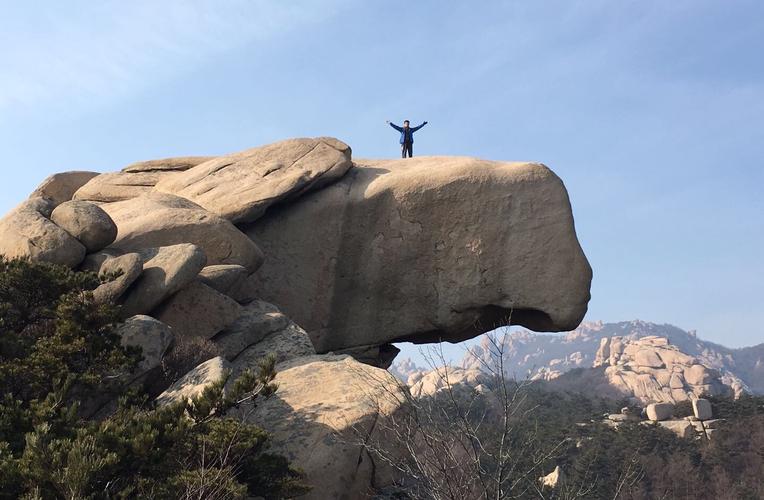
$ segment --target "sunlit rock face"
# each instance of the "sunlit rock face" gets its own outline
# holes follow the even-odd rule
[[[278,305],[307,330],[318,352],[403,341],[422,342],[465,340],[510,321],[538,331],[560,331],[576,328],[587,310],[592,272],[576,236],[570,203],[563,183],[550,169],[538,163],[505,163],[458,157],[423,157],[406,160],[357,160],[355,167],[339,181],[293,203],[271,208],[264,217],[244,229],[261,248],[268,257],[258,273],[260,297]]]

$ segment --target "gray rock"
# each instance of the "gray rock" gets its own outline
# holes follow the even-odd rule
[[[42,198],[32,198],[23,202],[0,220],[0,255],[4,255],[9,258],[20,257],[27,257],[34,261],[42,261],[65,265],[74,268],[83,261],[86,251],[84,246],[75,238],[50,220],[54,205],[52,201]]]
[[[41,197],[51,200],[55,206],[72,199],[75,192],[81,187],[93,178],[101,174],[97,172],[83,171],[69,171],[51,175],[42,182],[30,196],[30,198]]]
[[[423,157],[404,160],[363,161],[336,183],[268,213],[245,230],[269,257],[257,274],[259,298],[275,304],[308,332],[318,352],[402,341],[423,342],[466,340],[506,322],[511,313],[512,322],[539,331],[569,330],[578,326],[588,306],[591,270],[577,240],[567,191],[558,177],[542,164],[490,162],[469,158]]]
[[[258,268],[263,260],[263,255],[259,248],[230,222],[201,208],[193,202],[169,194],[153,192],[143,196],[124,201],[103,205],[104,209],[118,225],[119,233],[113,247],[122,251],[137,251],[143,248],[164,246],[182,243],[192,243],[203,249],[210,265],[221,264],[233,264],[243,266],[252,271]]]
[[[362,436],[374,444],[386,440],[379,422],[400,410],[405,399],[401,392],[401,386],[389,372],[359,363],[349,356],[314,355],[297,358],[277,365],[275,382],[279,387],[273,396],[259,402],[252,411],[246,410],[241,411],[243,417],[262,426],[271,436],[271,450],[288,458],[292,464],[305,472],[305,483],[313,487],[304,499],[365,498],[372,487],[380,488],[392,484],[392,474],[388,473],[383,462],[368,454],[357,443]]]
[[[204,389],[218,382],[226,379],[230,373],[230,365],[226,360],[221,357],[215,357],[199,365],[190,371],[174,383],[166,390],[155,399],[159,406],[163,406],[176,403],[182,401],[188,401],[201,395]]]
[[[206,265],[206,258],[201,248],[191,244],[179,244],[170,246],[143,250],[139,253],[143,262],[143,271],[139,277],[128,290],[124,299],[122,313],[127,317],[139,314],[147,314],[168,297],[176,292],[195,279],[199,272]]]
[[[130,253],[121,256],[107,259],[102,263],[98,270],[98,275],[111,275],[115,273],[120,273],[117,277],[100,285],[93,291],[94,299],[99,303],[116,303],[129,287],[141,274],[143,270],[143,261],[138,253]]]
[[[701,421],[710,420],[713,418],[713,414],[711,404],[707,399],[696,399],[692,401],[692,403],[694,416]]]
[[[239,304],[229,297],[209,287],[198,280],[194,280],[164,302],[153,314],[159,320],[171,326],[177,336],[186,338],[195,337],[209,339],[235,321],[241,314],[242,308]]]
[[[254,367],[267,355],[271,354],[275,356],[277,364],[297,358],[316,354],[307,333],[294,322],[290,321],[285,328],[274,331],[258,342],[246,348],[235,357],[232,362],[235,372],[239,372],[243,369]]]
[[[199,276],[200,281],[212,288],[224,294],[231,296],[231,291],[239,287],[244,280],[248,277],[249,272],[245,267],[238,265],[213,265],[205,267],[200,273]]]
[[[102,265],[108,260],[121,256],[124,253],[115,249],[103,249],[103,250],[87,255],[78,268],[82,271],[87,271],[99,273]]]
[[[136,378],[161,365],[162,358],[173,340],[173,334],[168,326],[152,317],[143,315],[135,315],[117,327],[116,333],[120,335],[122,346],[141,347],[143,357],[133,378]]]
[[[51,214],[51,220],[81,242],[89,253],[96,252],[110,245],[117,238],[117,226],[105,211],[98,206],[89,202],[73,200],[64,202],[57,206]]]
[[[178,157],[145,161],[137,162],[129,165],[121,170],[123,172],[133,173],[138,172],[164,171],[185,171],[207,161],[214,159],[216,157],[206,156],[191,156],[189,157]]]
[[[634,357],[636,362],[639,366],[643,366],[653,368],[663,368],[665,365],[656,351],[656,350],[648,348],[642,348],[637,351]]]
[[[693,437],[695,433],[694,430],[694,426],[689,422],[685,420],[667,420],[658,422],[658,425],[675,433],[679,437],[685,439]]]
[[[648,419],[652,421],[661,421],[670,419],[673,415],[674,405],[670,403],[654,403],[650,404],[646,407],[646,411]]]
[[[170,171],[144,171],[139,172],[123,172],[105,173],[95,177],[78,189],[73,195],[73,199],[97,202],[114,202],[128,200],[152,192],[155,184],[165,177],[177,176],[182,172]]]
[[[261,216],[269,206],[281,201],[294,198],[342,177],[352,165],[350,147],[334,138],[289,139],[288,140],[220,157],[201,164],[180,174],[162,180],[155,185],[157,190],[177,195],[193,201],[208,210],[236,223],[253,221]]]
[[[270,334],[282,330],[288,326],[290,320],[273,305],[262,301],[255,301],[243,307],[240,316],[232,324],[213,339],[222,354],[226,359],[233,360],[237,355],[250,346],[259,342]]]

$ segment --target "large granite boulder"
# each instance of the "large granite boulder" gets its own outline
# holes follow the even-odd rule
[[[222,265],[211,265],[204,268],[199,275],[199,279],[208,286],[237,300],[241,298],[240,291],[245,284],[250,274],[249,270],[243,266],[230,264],[230,265],[220,264]]]
[[[89,253],[96,252],[110,245],[115,239],[117,235],[117,227],[114,222],[104,210],[92,203],[76,200],[62,202],[53,211],[50,218],[55,223],[80,241],[85,247]]]
[[[229,360],[233,360],[243,351],[249,347],[260,342],[269,335],[284,330],[291,321],[273,305],[262,301],[255,301],[242,308],[239,317],[224,330],[214,337],[214,341],[222,356]]]
[[[139,314],[146,314],[150,312],[167,298],[194,280],[206,263],[206,258],[202,249],[192,244],[185,243],[171,246],[141,250],[139,253],[143,262],[143,271],[139,277],[130,287],[124,296],[122,314],[127,317]]]
[[[97,172],[85,171],[68,171],[54,174],[45,179],[35,190],[30,196],[30,198],[41,197],[51,200],[55,206],[72,199],[75,192],[81,187],[93,178],[101,174]]]
[[[272,451],[284,455],[306,474],[305,482],[314,488],[303,498],[310,499],[347,499],[366,498],[372,487],[385,486],[386,477],[384,464],[370,456],[358,442],[362,440],[380,441],[377,419],[391,415],[400,409],[404,396],[394,397],[401,389],[391,374],[384,370],[359,363],[349,356],[315,355],[293,359],[277,365],[275,382],[279,389],[269,398],[258,402],[253,411],[243,413],[271,434]]]
[[[120,171],[129,173],[146,172],[185,171],[207,161],[214,159],[216,157],[208,156],[190,156],[186,157],[176,157],[136,162],[125,167]]]
[[[136,315],[128,319],[117,327],[116,332],[120,337],[122,346],[140,347],[143,357],[132,377],[136,378],[161,365],[162,358],[173,340],[173,334],[168,326],[152,317],[143,315]]]
[[[73,268],[79,265],[85,257],[86,249],[77,239],[49,219],[55,205],[51,200],[37,197],[24,201],[0,220],[0,255],[4,255],[9,258],[20,257],[27,257],[35,261],[42,261],[65,265]]]
[[[167,389],[156,398],[156,402],[159,406],[163,406],[193,399],[200,396],[206,388],[227,378],[231,371],[231,367],[229,363],[221,357],[215,357],[202,363],[191,370],[175,382]]]
[[[178,175],[177,171],[147,171],[143,172],[117,172],[105,173],[95,177],[78,189],[73,195],[73,199],[86,201],[106,203],[127,200],[138,197],[153,191],[154,185],[164,177]]]
[[[352,164],[350,147],[336,139],[329,138],[287,140],[216,158],[192,168],[181,174],[165,178],[155,185],[157,190],[177,195],[193,201],[208,210],[236,223],[253,221],[262,215],[269,206],[281,201],[294,198],[310,190],[321,187],[344,175]]]
[[[116,303],[132,284],[141,274],[143,270],[143,261],[141,257],[138,253],[129,253],[123,255],[105,259],[95,271],[101,276],[108,276],[112,278],[102,283],[93,291],[94,299],[99,303]]]
[[[400,341],[425,342],[466,340],[508,321],[544,332],[576,328],[587,310],[592,272],[576,238],[570,204],[564,185],[550,169],[537,163],[506,163],[456,157],[421,157],[407,160],[363,161],[337,182],[298,201],[272,210],[247,228],[247,234],[262,247],[269,258],[258,273],[259,298],[274,303],[308,331],[318,352]]]
[[[113,202],[127,200],[149,193],[160,180],[176,175],[181,172],[211,159],[213,157],[180,157],[146,161],[130,164],[121,171],[102,174],[81,186],[73,195],[73,199],[101,202]]]
[[[195,280],[170,297],[156,310],[152,313],[156,318],[172,327],[177,336],[186,338],[197,337],[208,339],[236,321],[242,312],[242,307],[236,301],[204,284],[200,280]]]
[[[732,388],[723,381],[719,371],[699,363],[697,359],[681,351],[677,346],[670,344],[667,338],[653,335],[649,335],[641,338],[631,339],[618,336],[603,338],[595,357],[594,367],[605,366],[604,375],[611,386],[627,397],[633,397],[644,403],[657,402],[673,403],[695,399],[704,395],[722,395],[731,394]]]
[[[118,228],[117,238],[112,246],[122,251],[137,251],[144,248],[172,245],[182,243],[192,243],[203,249],[210,264],[234,264],[243,266],[253,272],[263,262],[263,255],[259,248],[230,222],[200,207],[191,201],[172,195],[156,192],[152,192],[129,200],[101,205],[116,223]]]

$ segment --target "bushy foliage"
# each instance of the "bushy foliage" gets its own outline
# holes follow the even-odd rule
[[[262,429],[226,414],[233,408],[254,403],[255,398],[273,393],[274,359],[266,359],[256,372],[248,371],[224,393],[225,380],[210,387],[193,400],[156,408],[141,390],[127,389],[123,384],[140,359],[140,352],[122,347],[113,326],[118,316],[116,306],[95,304],[90,291],[100,282],[94,274],[74,272],[60,266],[0,258],[0,417],[0,498],[243,498],[247,496],[286,497],[306,491],[299,481],[299,473],[282,457],[267,453],[267,435]],[[120,395],[119,408],[106,419],[87,418],[98,403]]]

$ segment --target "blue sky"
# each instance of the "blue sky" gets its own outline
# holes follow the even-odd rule
[[[416,154],[476,155],[492,159],[543,161],[555,170],[569,188],[580,241],[595,271],[588,320],[618,321],[636,318],[698,330],[699,336],[734,347],[764,342],[764,263],[760,257],[764,239],[763,164],[764,152],[764,3],[759,1],[572,1],[480,2],[244,1],[20,2],[0,0],[0,149],[3,153],[0,211],[4,212],[27,196],[43,178],[53,172],[74,169],[109,171],[138,160],[180,155],[226,153],[292,136],[334,135],[352,145],[356,157],[394,157],[398,138],[383,121],[430,121],[417,137]]]

